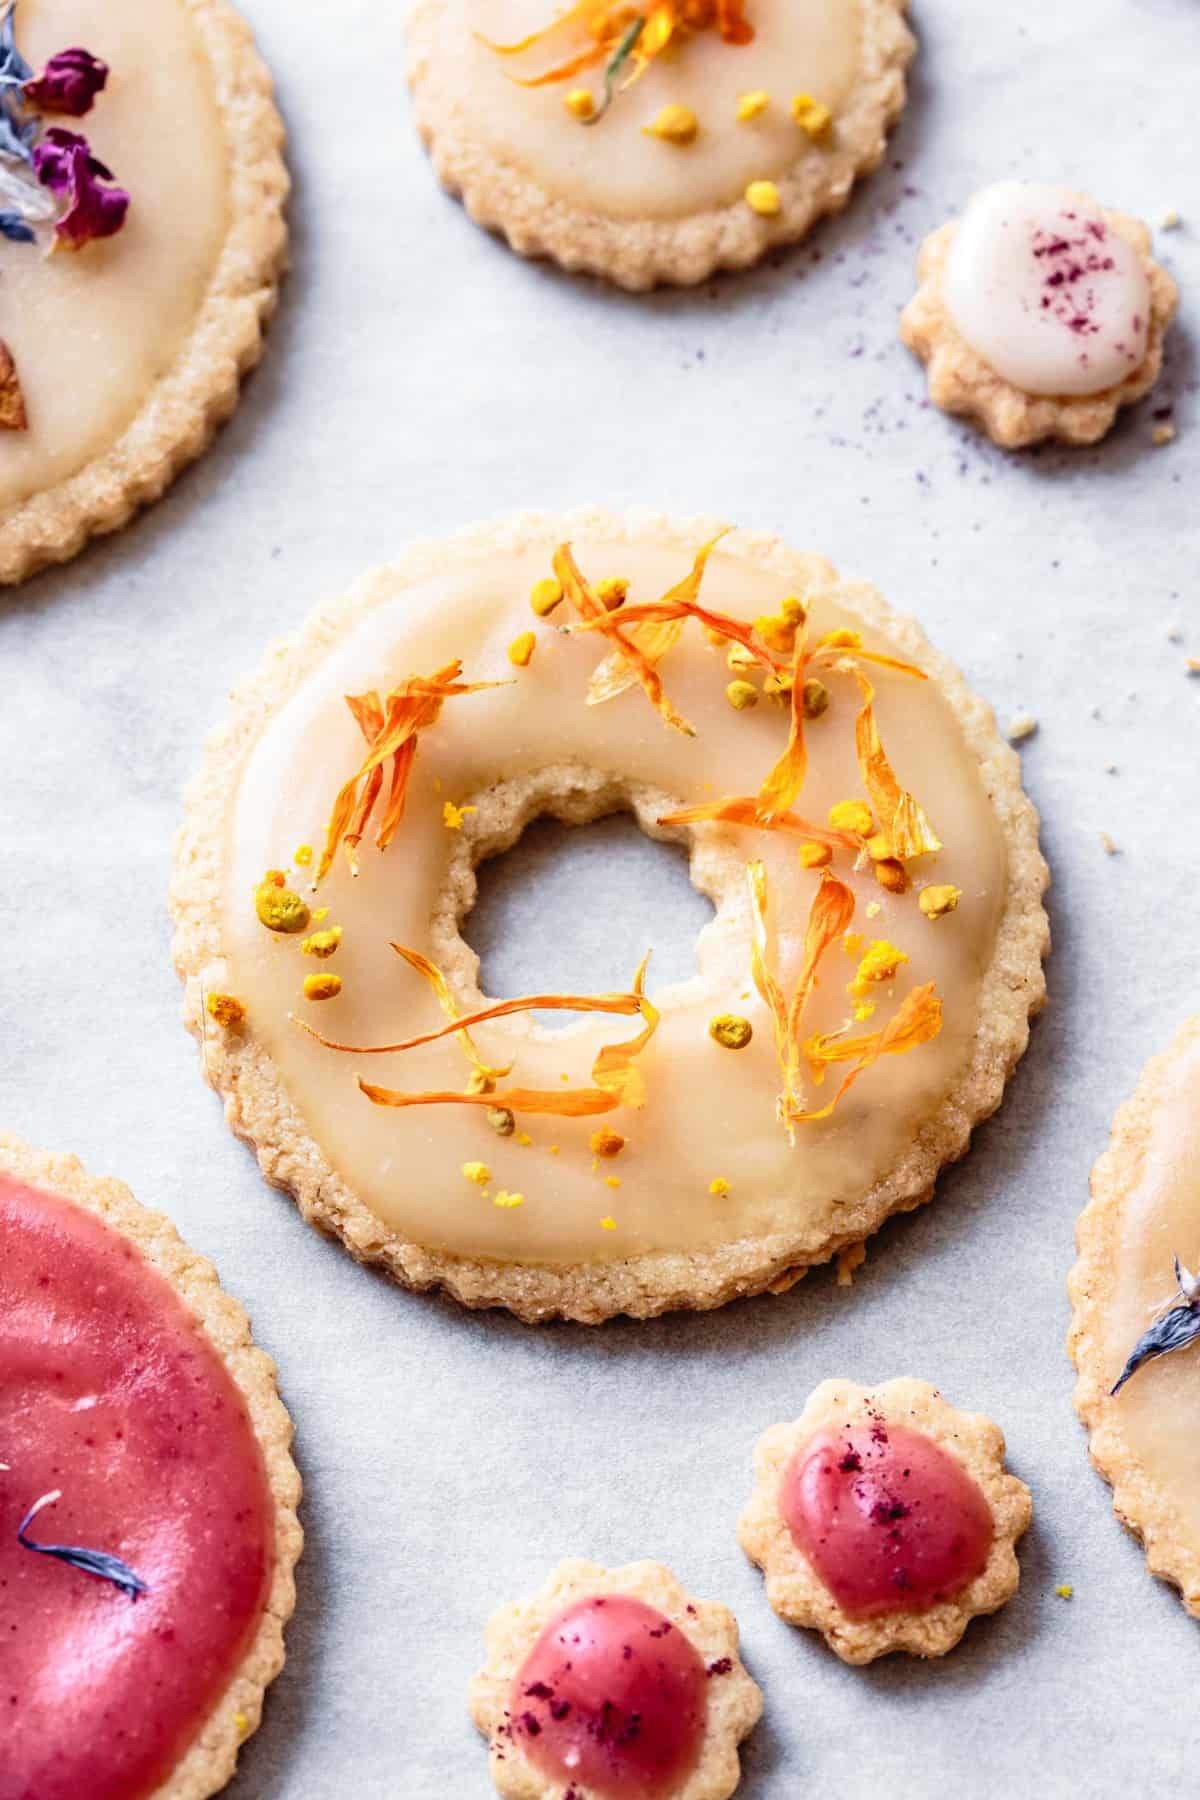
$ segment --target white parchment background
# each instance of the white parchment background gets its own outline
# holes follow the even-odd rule
[[[911,104],[888,163],[842,219],[772,266],[689,293],[634,299],[518,261],[438,192],[408,125],[396,0],[247,0],[292,130],[294,266],[264,365],[215,450],[134,528],[0,602],[0,1118],[36,1144],[72,1150],[167,1211],[249,1307],[297,1424],[308,1542],[287,1665],[232,1791],[240,1800],[483,1800],[491,1788],[463,1703],[489,1608],[534,1586],[561,1555],[665,1559],[694,1590],[734,1606],[767,1712],[745,1755],[745,1796],[1138,1795],[1196,1765],[1197,1630],[1115,1522],[1071,1409],[1063,1285],[1090,1166],[1142,1063],[1198,1004],[1195,945],[1200,687],[1183,666],[1199,649],[1195,334],[1200,306],[1196,0],[1066,0],[1034,7],[923,0]],[[883,1231],[850,1292],[817,1273],[788,1296],[653,1324],[536,1331],[395,1291],[308,1230],[226,1131],[179,1022],[163,898],[181,791],[232,682],[315,602],[404,541],[484,514],[597,500],[677,506],[781,530],[914,611],[1004,717],[1028,709],[1042,724],[1024,759],[1055,877],[1051,1004],[1001,1112],[926,1210]],[[999,1419],[1037,1505],[1018,1599],[942,1663],[851,1670],[773,1617],[732,1536],[755,1435],[831,1373],[873,1380],[907,1371]],[[918,240],[980,185],[999,176],[1064,177],[1146,217],[1177,206],[1186,228],[1159,241],[1186,294],[1160,391],[1096,451],[1005,457],[923,404],[923,376],[894,338]],[[640,893],[659,937],[685,947],[697,919],[657,855],[603,858],[604,889],[560,864],[555,891],[579,909],[576,982],[611,983],[597,937]],[[498,992],[543,979],[533,894],[515,903],[516,945],[487,969]],[[1150,406],[1172,400],[1180,437],[1152,450]]]

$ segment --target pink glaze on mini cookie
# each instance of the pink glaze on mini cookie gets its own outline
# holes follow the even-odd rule
[[[266,1605],[274,1560],[274,1509],[263,1461],[242,1397],[209,1340],[169,1284],[127,1239],[68,1201],[0,1174],[0,1465],[0,1618],[0,1793],[45,1800],[140,1800],[162,1784],[223,1692],[249,1647]],[[108,1582],[20,1546],[17,1529],[33,1501],[56,1488],[62,1496],[29,1527],[34,1541],[81,1546],[119,1556],[148,1586],[135,1600]]]
[[[567,1608],[543,1630],[514,1680],[509,1701],[510,1727],[528,1761],[552,1780],[575,1783],[606,1800],[660,1800],[681,1785],[698,1762],[705,1732],[707,1674],[703,1661],[688,1638],[661,1613],[636,1598],[615,1594],[584,1599]]]
[[[824,1430],[801,1448],[786,1469],[779,1506],[792,1540],[845,1612],[860,1619],[887,1613],[923,1611],[961,1591],[986,1568],[993,1536],[993,1518],[984,1494],[958,1461],[926,1435],[876,1419],[843,1428]]]

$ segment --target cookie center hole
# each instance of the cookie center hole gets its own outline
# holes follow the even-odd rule
[[[580,827],[541,818],[528,826],[515,846],[477,868],[478,895],[461,933],[480,958],[479,985],[484,993],[499,999],[534,992],[584,993],[627,990],[641,956],[651,948],[650,991],[691,978],[697,971],[695,939],[714,916],[714,906],[690,884],[687,854],[682,848],[648,838],[629,815],[617,814]],[[548,1010],[533,1015],[539,1024],[557,1030],[576,1022],[579,1015]]]

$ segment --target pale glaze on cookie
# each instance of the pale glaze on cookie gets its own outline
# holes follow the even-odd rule
[[[603,91],[602,68],[597,65],[574,80],[532,90],[515,85],[508,71],[537,72],[557,60],[533,51],[518,63],[497,57],[474,34],[499,42],[516,42],[555,19],[555,0],[448,0],[445,27],[461,60],[463,97],[476,135],[506,161],[515,162],[545,190],[578,208],[616,219],[680,218],[737,201],[751,180],[778,177],[797,163],[808,141],[789,113],[792,96],[805,91],[836,114],[858,74],[861,19],[858,0],[755,0],[746,10],[756,36],[747,46],[728,46],[714,30],[699,33],[657,58],[637,84],[619,97],[602,121],[584,126],[565,109],[564,96],[572,86],[591,86],[598,100]],[[688,106],[702,128],[696,140],[682,149],[645,135],[643,130],[667,104]],[[742,124],[736,118],[739,96],[757,90],[770,92],[773,104],[759,119]]]
[[[597,1121],[522,1116],[531,1146],[493,1133],[481,1107],[376,1109],[356,1089],[354,1076],[408,1090],[462,1089],[470,1070],[454,1038],[400,1055],[361,1058],[320,1047],[287,1018],[295,1010],[344,1044],[388,1043],[444,1022],[428,987],[387,948],[392,939],[438,959],[430,924],[463,838],[443,825],[444,802],[467,803],[478,790],[568,761],[659,788],[684,805],[757,789],[786,738],[785,714],[767,704],[735,714],[724,697],[726,661],[692,625],[662,666],[668,693],[699,734],[693,739],[667,729],[638,689],[600,707],[583,704],[589,675],[602,653],[596,641],[540,626],[532,665],[516,673],[506,646],[533,623],[528,590],[550,570],[551,541],[541,550],[452,564],[443,576],[380,599],[267,724],[230,801],[222,936],[228,981],[311,1133],[343,1180],[380,1219],[420,1244],[468,1254],[554,1263],[612,1259],[657,1248],[698,1249],[772,1231],[795,1232],[799,1251],[828,1241],[831,1204],[858,1199],[894,1165],[960,1076],[976,1039],[979,985],[990,960],[1008,878],[1004,839],[975,760],[937,686],[875,669],[878,720],[901,783],[919,796],[947,848],[914,864],[915,879],[961,887],[957,913],[933,923],[918,911],[915,892],[892,898],[842,853],[836,867],[858,898],[855,929],[893,942],[912,957],[881,1002],[875,1025],[913,985],[935,981],[946,1011],[939,1038],[868,1071],[829,1120],[799,1127],[794,1148],[775,1114],[779,1077],[768,1014],[752,988],[743,862],[761,856],[768,869],[780,980],[794,982],[817,876],[799,869],[794,836],[711,827],[736,854],[718,918],[698,939],[699,975],[674,989],[650,994],[664,1011],[659,1031],[639,1060],[649,1095],[644,1110],[614,1112],[606,1122],[629,1138],[624,1152],[596,1169],[588,1141]],[[403,825],[384,854],[365,842],[357,882],[341,857],[314,898],[346,934],[333,962],[319,965],[256,919],[252,893],[268,867],[285,866],[297,844],[319,843],[336,789],[362,758],[362,742],[342,697],[432,671],[460,654],[467,680],[510,680],[512,685],[451,701],[419,745]],[[637,1021],[588,1017],[556,1033],[519,1017],[481,1026],[477,1041],[492,1064],[512,1062],[523,1087],[587,1086],[597,1047],[631,1037]],[[810,767],[799,809],[812,820],[862,790],[852,740],[858,693],[850,676],[830,674],[833,706],[810,730]],[[630,601],[658,598],[687,571],[678,550],[577,541],[583,573],[631,577]],[[779,576],[717,552],[702,591],[708,604],[749,619],[777,607],[784,592]],[[834,947],[805,1021],[812,1032],[834,1030],[849,1019],[855,960]],[[716,1046],[707,1025],[721,1011],[751,1019],[754,1042],[737,1053]],[[461,1172],[465,1161],[486,1163],[495,1187],[526,1196],[519,1210],[498,1210]],[[316,967],[336,969],[345,985],[339,999],[305,1007],[300,981]],[[813,634],[855,621],[816,594]],[[621,942],[629,980],[647,945]],[[717,1177],[731,1185],[719,1199],[708,1192]],[[479,1000],[459,982],[463,1010]],[[814,584],[831,574],[814,558]]]
[[[1200,1040],[1195,1040],[1170,1064],[1155,1114],[1141,1181],[1123,1208],[1115,1267],[1114,1295],[1103,1324],[1105,1361],[1114,1383],[1138,1339],[1158,1315],[1179,1301],[1172,1267],[1176,1255],[1191,1270],[1200,1262]],[[1178,1536],[1195,1542],[1200,1535],[1200,1441],[1193,1426],[1200,1387],[1200,1343],[1144,1364],[1111,1404],[1119,1414],[1121,1433],[1149,1477],[1169,1497],[1178,1519]]]
[[[0,1592],[2,1607],[0,1793],[55,1800],[143,1800],[168,1776],[233,1677],[257,1631],[270,1591],[274,1559],[274,1507],[262,1456],[241,1395],[208,1338],[170,1286],[129,1241],[89,1212],[0,1172],[0,1465]],[[57,1488],[63,1497],[38,1515],[30,1531],[37,1542],[75,1545],[119,1555],[148,1585],[135,1601],[103,1580],[20,1546],[16,1530],[33,1501]]]
[[[67,45],[83,45],[111,65],[108,85],[83,120],[51,118],[48,123],[81,131],[133,199],[125,225],[114,238],[44,258],[39,247],[0,241],[0,336],[14,352],[30,429],[0,438],[0,508],[12,505],[71,476],[116,440],[140,408],[151,385],[169,370],[193,323],[220,254],[228,223],[227,174],[228,156],[207,58],[180,0],[20,0],[17,18],[18,45],[34,68]]]
[[[575,1781],[603,1800],[657,1800],[678,1790],[698,1761],[705,1734],[707,1676],[703,1660],[681,1630],[656,1609],[629,1595],[611,1594],[577,1601],[546,1626],[514,1679],[509,1701],[510,1732],[526,1759],[545,1776],[569,1785]]]
[[[1094,201],[1065,187],[1012,181],[995,184],[973,197],[951,242],[944,275],[946,307],[963,339],[1000,376],[1028,394],[1089,396],[1119,385],[1138,369],[1146,354],[1151,306],[1149,283],[1138,250],[1110,225]]]
[[[961,1592],[987,1565],[994,1533],[989,1502],[960,1462],[924,1433],[888,1423],[880,1415],[865,1422],[820,1432],[791,1459],[781,1488],[780,1509],[795,1544],[845,1612],[856,1619],[924,1610]]]

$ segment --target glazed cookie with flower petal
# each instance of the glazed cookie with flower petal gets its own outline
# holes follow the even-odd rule
[[[961,219],[941,227],[924,242],[918,260],[919,291],[901,315],[900,338],[928,367],[930,397],[941,410],[974,418],[998,445],[1015,449],[1053,438],[1069,444],[1093,444],[1110,430],[1119,409],[1146,395],[1161,371],[1164,335],[1178,304],[1174,280],[1152,259],[1149,228],[1135,218],[1103,208],[1087,196],[1060,185],[1004,181],[976,193]]]
[[[239,693],[188,800],[172,895],[187,1017],[232,1126],[255,1143],[266,1176],[292,1192],[306,1216],[412,1287],[442,1284],[468,1305],[506,1305],[525,1318],[641,1316],[783,1286],[929,1196],[940,1166],[965,1152],[972,1124],[995,1109],[1043,995],[1045,870],[1016,758],[959,674],[869,588],[770,537],[652,515],[584,511],[563,517],[530,514],[415,547],[318,613]],[[613,987],[488,999],[460,927],[476,897],[475,869],[545,813],[579,826],[619,809],[690,852],[693,880],[717,911],[697,941],[694,977],[655,989],[640,944],[614,958]],[[545,1008],[579,1015],[565,1034],[530,1019]]]
[[[1200,1390],[1200,1277],[1190,1271],[1200,1265],[1200,1018],[1184,1025],[1170,1049],[1147,1064],[1133,1097],[1116,1115],[1111,1142],[1092,1173],[1091,1199],[1077,1226],[1079,1256],[1068,1283],[1074,1311],[1068,1346],[1079,1376],[1075,1394],[1076,1409],[1090,1434],[1091,1460],[1112,1487],[1116,1515],[1144,1544],[1150,1571],[1180,1588],[1188,1612],[1200,1618],[1200,1453],[1192,1423]]]
[[[760,1718],[763,1697],[739,1658],[737,1621],[722,1604],[693,1600],[666,1567],[643,1561],[610,1571],[587,1561],[563,1561],[537,1595],[496,1612],[487,1625],[487,1663],[470,1688],[470,1716],[489,1743],[491,1778],[504,1800],[727,1800],[740,1783],[738,1746]]]
[[[418,128],[442,182],[480,224],[501,232],[521,255],[550,257],[566,268],[604,276],[629,289],[700,282],[716,269],[748,267],[774,247],[802,238],[817,218],[842,209],[858,176],[875,169],[905,98],[904,72],[916,46],[904,20],[908,0],[647,0],[646,6],[588,0],[564,7],[545,0],[420,0],[411,18],[409,75]]]
[[[257,362],[285,260],[283,129],[248,26],[220,0],[0,0],[0,582],[13,582],[76,553],[90,536],[118,529],[141,506],[158,498],[182,466],[200,454],[236,404],[241,376]]]
[[[259,1725],[264,1691],[284,1664],[283,1631],[294,1605],[293,1573],[303,1539],[296,1515],[301,1483],[290,1454],[291,1422],[276,1392],[274,1365],[252,1342],[246,1313],[221,1288],[214,1268],[182,1242],[167,1219],[140,1206],[120,1182],[92,1177],[71,1157],[40,1153],[0,1133],[0,1591],[5,1598],[3,1794],[59,1800],[203,1800],[231,1780],[241,1744]]]
[[[1017,1591],[1019,1572],[1014,1547],[1033,1515],[1028,1488],[1004,1467],[1004,1435],[987,1417],[957,1411],[931,1385],[900,1377],[871,1390],[845,1381],[824,1381],[811,1395],[799,1419],[764,1432],[755,1449],[756,1486],[737,1528],[742,1548],[765,1573],[768,1600],[778,1615],[793,1624],[818,1629],[841,1660],[861,1665],[896,1650],[928,1658],[944,1655],[958,1643],[972,1617],[998,1610]]]

